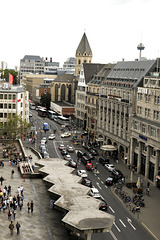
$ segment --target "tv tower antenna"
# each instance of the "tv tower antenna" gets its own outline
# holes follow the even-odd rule
[[[139,61],[141,61],[141,51],[145,49],[144,45],[141,43],[137,46],[137,49],[140,51],[139,56]]]

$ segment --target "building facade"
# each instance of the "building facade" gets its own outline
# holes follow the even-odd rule
[[[1,86],[0,87],[0,122],[6,122],[8,118],[16,115],[20,115],[22,118],[22,119],[27,121],[28,123],[29,121],[29,93],[21,86],[11,86],[7,83],[5,83]]]
[[[130,139],[131,133],[132,117],[136,111],[136,90],[138,86],[142,86],[143,82],[143,77],[155,69],[156,63],[155,59],[150,61],[146,61],[118,62],[106,77],[104,76],[101,77],[102,82],[99,101],[99,112],[98,127],[97,131],[98,133],[98,137],[103,138],[103,144],[110,144],[116,146],[118,150],[117,155],[118,159],[125,160],[126,158],[126,163],[131,163],[129,158],[130,154]]]
[[[147,178],[153,181],[155,180],[159,170],[160,170],[160,76],[159,72],[154,72],[144,78],[143,87],[137,87],[136,106],[136,112],[133,118],[131,127],[130,150],[130,156],[131,164],[136,167],[137,172],[143,174]]]

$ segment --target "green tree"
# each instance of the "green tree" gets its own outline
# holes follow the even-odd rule
[[[22,120],[22,119],[21,115],[15,115],[13,116],[8,118],[7,122],[4,123],[2,128],[2,122],[1,125],[2,134],[7,135],[7,138],[10,139],[11,139],[12,143],[12,148],[13,146],[13,145],[18,135],[21,136],[23,133],[23,135],[27,133],[28,129],[32,128],[31,127],[31,124],[26,122],[26,120]]]
[[[14,70],[9,69],[5,69],[4,72],[1,68],[0,73],[1,71],[1,77],[3,80],[4,78],[6,82],[9,82],[9,73],[13,75],[13,85],[17,84],[18,82],[17,78],[18,72]]]
[[[50,109],[51,95],[52,94],[47,93],[43,93],[41,96],[40,102],[42,106],[48,108],[46,109]]]

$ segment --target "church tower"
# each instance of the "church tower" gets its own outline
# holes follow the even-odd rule
[[[76,60],[75,71],[75,75],[79,75],[81,70],[81,67],[83,63],[91,63],[92,61],[92,53],[87,37],[85,33],[84,33],[82,38],[76,51]]]

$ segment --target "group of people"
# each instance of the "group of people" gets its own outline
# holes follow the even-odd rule
[[[17,221],[18,222],[14,225],[13,221],[16,219],[17,210],[21,211],[23,207],[23,202],[24,198],[23,191],[24,193],[23,185],[19,186],[17,189],[17,197],[16,195],[12,196],[11,193],[11,188],[10,184],[7,188],[6,184],[3,189],[1,187],[0,190],[0,212],[7,213],[8,219],[10,221],[9,227],[11,235],[13,234],[14,228],[15,226],[17,230],[17,234],[21,233],[20,232],[20,228],[21,226],[19,222]],[[28,202],[27,205],[28,213],[31,211],[32,214],[34,205],[33,201],[30,202]]]

